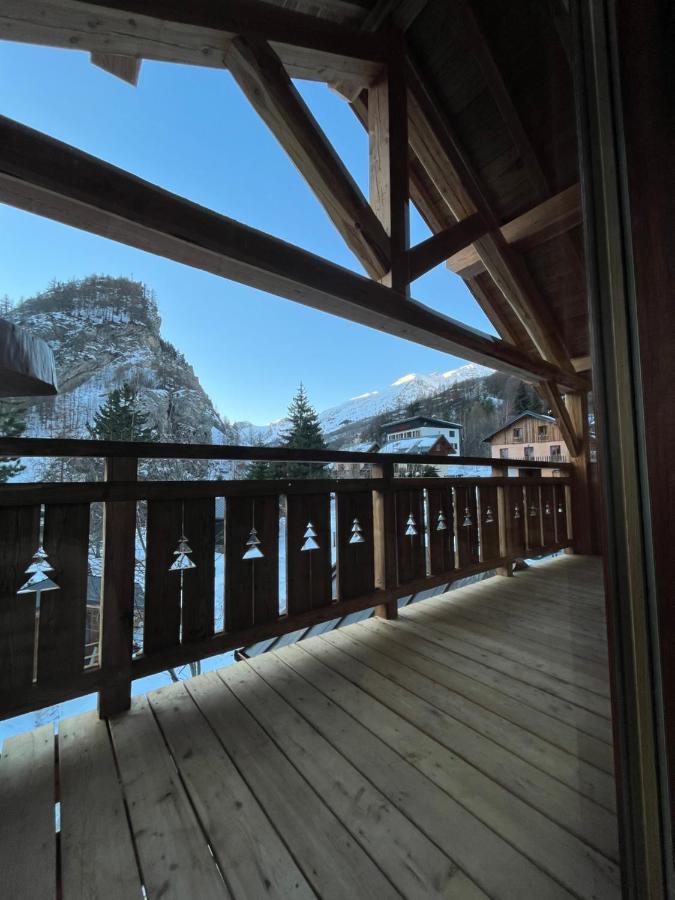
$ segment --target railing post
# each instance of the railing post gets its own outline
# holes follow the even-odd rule
[[[505,559],[508,554],[507,523],[507,516],[505,490],[500,484],[497,488],[497,518],[499,538],[499,555],[501,559]],[[504,566],[497,567],[495,571],[499,575],[509,577],[513,576],[513,566],[511,562],[506,562]],[[496,466],[492,466],[492,475],[496,477],[501,477],[504,473],[503,468]]]
[[[590,472],[590,458],[588,412],[588,397],[586,393],[570,393],[565,395],[564,400],[579,447],[579,454],[571,459],[573,467],[570,493],[573,502],[568,504],[568,516],[571,516],[569,533],[573,541],[573,547],[567,549],[567,553],[594,554],[594,542],[596,528],[593,520],[590,496],[591,485]],[[573,448],[569,448],[572,454]]]
[[[129,708],[131,700],[131,665],[133,630],[135,547],[136,501],[105,502],[104,507],[103,532],[104,556],[101,604],[101,666],[105,674],[114,675],[114,683],[103,687],[99,693],[98,710],[101,719],[113,716]],[[105,481],[110,482],[128,482],[137,480],[137,458],[107,458],[105,462]]]
[[[396,542],[396,523],[394,507],[395,502],[393,493],[390,489],[394,476],[394,467],[392,462],[375,463],[372,468],[373,478],[382,478],[385,490],[374,490],[373,495],[373,525],[375,580],[376,588],[384,590],[394,589],[397,583]],[[395,598],[375,607],[375,615],[382,618],[395,619],[398,615],[398,606]]]

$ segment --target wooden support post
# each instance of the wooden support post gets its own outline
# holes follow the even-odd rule
[[[133,629],[136,501],[105,502],[103,531],[104,561],[102,584],[101,637],[101,666],[105,673],[114,676],[114,683],[99,691],[98,710],[100,718],[107,718],[129,709],[131,700],[131,664]],[[128,482],[137,480],[137,458],[107,458],[105,465],[105,480],[109,482]]]
[[[370,154],[370,203],[391,239],[391,271],[380,280],[386,285],[409,296],[409,171],[407,91],[405,73],[405,45],[401,34],[392,29],[389,44],[390,48],[388,65],[384,74],[368,91],[368,123]]]
[[[499,532],[499,557],[503,559],[508,555],[507,536],[507,515],[505,491],[504,486],[497,486],[497,520]],[[504,566],[497,567],[495,571],[499,575],[509,577],[513,577],[513,566],[511,562],[507,562]],[[496,477],[504,476],[503,468],[494,466],[492,468],[492,475]]]
[[[391,490],[373,491],[373,516],[375,583],[376,588],[385,590],[397,587],[396,535],[396,524],[394,506],[394,496]],[[394,465],[390,462],[373,465],[372,472],[375,478],[382,478],[384,487],[390,487],[394,476]],[[395,619],[398,615],[398,606],[395,598],[375,607],[375,616],[388,619]]]
[[[594,528],[590,498],[590,458],[587,393],[583,392],[565,394],[564,401],[570,423],[575,435],[578,455],[572,457],[571,461],[573,465],[571,497],[571,533],[573,537],[573,546],[566,551],[584,554],[594,554],[593,534]]]

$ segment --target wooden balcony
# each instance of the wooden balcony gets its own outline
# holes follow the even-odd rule
[[[216,898],[301,897],[614,898],[620,895],[602,581],[599,559],[566,556],[543,562],[512,578],[496,577],[402,608],[397,621],[370,619],[134,699],[131,710],[105,722],[92,713],[61,721],[56,738],[50,725],[6,741],[0,768],[0,861],[4,895],[13,898]]]

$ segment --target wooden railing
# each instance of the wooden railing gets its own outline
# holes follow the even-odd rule
[[[487,569],[504,569],[519,556],[538,555],[572,545],[569,468],[559,478],[510,478],[494,474],[510,465],[510,460],[452,458],[451,465],[490,466],[493,474],[484,478],[393,478],[393,466],[399,462],[439,465],[439,458],[324,451],[292,451],[275,448],[0,439],[0,456],[104,457],[106,474],[101,482],[11,484],[0,487],[0,718],[98,691],[102,716],[128,708],[131,680],[374,606],[379,615],[395,617],[398,599]],[[370,463],[373,478],[246,481],[143,481],[136,478],[139,457]],[[100,652],[85,646],[87,583],[94,550],[102,556]],[[38,546],[44,546],[55,589],[20,593]],[[144,545],[144,578],[137,573],[138,540]],[[216,558],[225,565],[221,591],[216,592]],[[97,537],[91,527],[101,504],[103,513]],[[279,585],[286,584],[284,604]],[[217,505],[224,518],[216,522]]]

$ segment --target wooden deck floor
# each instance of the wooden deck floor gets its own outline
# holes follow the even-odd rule
[[[512,579],[496,578],[405,608],[396,623],[370,620],[135,699],[131,712],[107,724],[88,713],[60,723],[56,746],[51,725],[7,741],[0,767],[0,894],[13,900],[53,898],[59,885],[61,898],[178,898],[390,898],[617,898],[620,892],[600,561],[566,556],[546,562]],[[55,832],[55,791],[60,803],[60,832]]]

